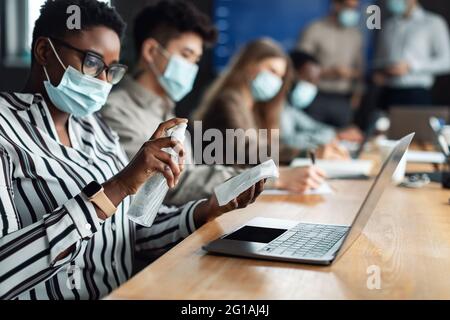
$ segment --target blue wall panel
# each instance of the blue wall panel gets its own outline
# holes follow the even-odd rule
[[[215,66],[217,70],[222,69],[227,63],[229,59],[241,45],[251,40],[264,36],[268,36],[273,38],[280,42],[285,49],[289,50],[293,48],[302,30],[313,21],[328,14],[330,7],[330,0],[215,0],[215,13],[214,11],[215,22],[220,31],[219,44],[215,49]],[[366,5],[375,1],[363,0],[362,11],[365,11]]]

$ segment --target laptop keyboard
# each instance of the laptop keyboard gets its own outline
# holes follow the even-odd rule
[[[284,233],[279,237],[271,242],[260,251],[276,255],[282,255],[287,257],[298,258],[306,257],[311,258],[321,258],[348,232],[349,228],[342,226],[308,224],[307,224],[302,223]]]

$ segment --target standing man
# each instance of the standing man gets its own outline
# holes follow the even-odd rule
[[[360,19],[359,0],[332,0],[332,11],[330,15],[314,23],[306,29],[296,48],[315,56],[323,67],[318,97],[308,111],[313,118],[320,121],[341,129],[347,127],[351,124],[353,116],[353,108],[357,108],[361,99],[363,87],[362,81],[363,73],[363,44],[362,35],[358,27]]]
[[[117,90],[112,93],[102,113],[105,120],[119,135],[121,143],[131,160],[138,151],[140,146],[152,136],[160,123],[175,116],[175,104],[182,99],[191,91],[198,72],[198,63],[202,57],[204,45],[214,45],[218,33],[209,18],[188,2],[182,1],[168,1],[164,0],[143,10],[135,20],[134,31],[134,39],[136,52],[138,56],[135,71],[131,76],[126,76]],[[165,203],[173,205],[182,204],[187,199],[193,199],[211,194],[215,187],[239,172],[236,168],[220,166],[193,165],[193,159],[180,179],[177,189],[170,191]],[[191,154],[190,150],[186,151]]]
[[[432,105],[431,89],[437,75],[447,74],[450,70],[450,37],[447,24],[443,18],[423,9],[417,0],[387,0],[387,8],[394,15],[386,23],[382,30],[378,45],[375,64],[377,71],[374,78],[376,84],[385,88],[382,100],[382,107],[386,109],[394,105]]]

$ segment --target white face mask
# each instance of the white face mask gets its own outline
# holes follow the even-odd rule
[[[251,87],[252,95],[256,101],[261,102],[265,102],[269,101],[275,97],[280,91],[283,85],[283,80],[278,76],[268,71],[261,71],[252,82]]]
[[[318,87],[310,82],[304,81],[299,81],[295,87],[291,94],[291,102],[294,107],[301,109],[305,109],[309,107],[312,103],[316,97],[318,93]]]
[[[110,83],[83,74],[71,66],[67,67],[63,64],[50,39],[48,40],[59,62],[65,71],[60,83],[57,87],[52,85],[47,71],[43,66],[48,81],[43,82],[47,93],[51,101],[57,108],[66,113],[74,115],[78,117],[84,117],[92,114],[98,111],[105,105],[112,87]]]
[[[181,57],[182,56],[174,55],[170,56],[164,49],[160,47],[164,55],[168,60],[167,66],[163,74],[160,73],[154,65],[151,65],[152,70],[156,73],[159,82],[166,92],[169,97],[174,101],[177,102],[181,100],[192,91],[199,69],[198,65],[192,63]]]

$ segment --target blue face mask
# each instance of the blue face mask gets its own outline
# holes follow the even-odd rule
[[[44,82],[44,86],[51,101],[58,109],[66,113],[79,117],[84,117],[92,114],[98,111],[105,105],[110,92],[113,86],[106,82],[83,74],[71,66],[65,67],[55,49],[50,39],[48,40],[59,62],[66,71],[63,76],[59,85],[56,87],[52,85],[46,68],[44,66],[44,71],[48,80]]]
[[[358,24],[360,20],[360,14],[357,10],[353,9],[344,9],[338,14],[338,18],[339,22],[342,26],[347,28],[356,27]]]
[[[293,106],[299,109],[304,109],[310,106],[316,97],[318,92],[318,87],[310,82],[304,81],[299,81],[295,87],[291,94],[291,102]]]
[[[173,101],[177,102],[181,100],[192,91],[199,69],[198,65],[192,63],[181,57],[173,54],[168,60],[167,68],[161,76],[153,64],[151,67],[157,75],[159,82],[166,92],[167,94]],[[167,57],[167,53],[162,54]]]
[[[406,0],[388,0],[387,5],[388,10],[394,15],[400,16],[405,14],[408,8]]]
[[[252,82],[251,87],[252,95],[255,100],[259,102],[266,102],[274,98],[280,91],[283,84],[282,79],[271,72],[267,71],[261,71],[257,76]]]

